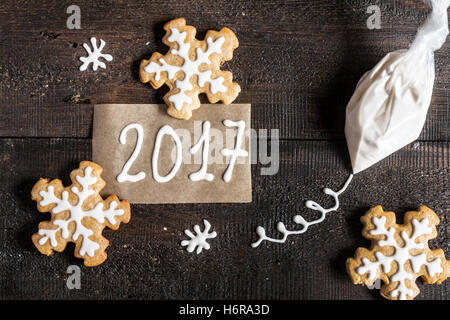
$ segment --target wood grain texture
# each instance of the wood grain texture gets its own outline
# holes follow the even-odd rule
[[[80,1],[82,30],[66,30],[66,3],[59,1],[44,1],[38,5],[28,1],[5,0],[0,6],[1,45],[8,50],[0,51],[0,100],[0,137],[90,137],[93,111],[91,105],[97,103],[164,103],[162,98],[168,89],[154,90],[138,81],[138,67],[142,58],[148,58],[155,50],[165,54],[167,47],[160,42],[164,33],[163,24],[172,18],[184,16],[188,23],[197,27],[199,38],[203,38],[207,30],[228,26],[237,34],[240,44],[232,61],[226,63],[224,69],[233,71],[235,80],[243,87],[237,103],[252,103],[253,128],[280,128],[282,139],[318,139],[343,138],[344,110],[357,82],[364,72],[370,69],[388,52],[408,47],[414,37],[416,30],[426,17],[428,10],[419,0],[397,1],[195,1],[196,5],[175,1]],[[450,76],[448,42],[436,55],[436,79],[432,104],[421,138],[425,140],[448,140],[449,94],[447,86]],[[104,51],[114,56],[106,70],[79,72],[79,57],[86,55],[82,44],[92,36],[104,39],[107,43]],[[382,29],[369,31],[366,26],[367,6],[379,3],[382,14]]]
[[[76,1],[81,8],[82,30],[66,30],[66,2],[56,0],[38,2],[5,0],[0,3],[0,202],[0,299],[145,299],[381,299],[378,291],[352,285],[345,271],[345,260],[360,246],[371,245],[361,235],[360,217],[370,206],[378,204],[397,213],[400,220],[404,212],[424,204],[435,210],[441,219],[438,238],[431,242],[431,248],[443,248],[449,258],[449,91],[449,40],[436,55],[436,80],[428,118],[419,140],[356,176],[341,200],[342,207],[323,222],[285,244],[264,244],[255,250],[248,245],[256,239],[255,229],[259,224],[275,237],[275,224],[281,220],[290,228],[296,228],[291,218],[298,213],[313,219],[315,214],[304,207],[304,200],[313,199],[324,205],[333,204],[321,191],[324,186],[337,190],[350,172],[350,164],[343,133],[345,107],[359,78],[388,52],[408,47],[429,10],[418,0],[225,1]],[[41,177],[61,178],[68,185],[70,171],[78,166],[79,161],[91,159],[92,116],[94,103],[162,103],[166,89],[154,90],[138,81],[138,63],[155,51],[163,53],[168,49],[161,42],[164,22],[181,16],[197,28],[201,39],[208,30],[227,26],[237,34],[240,44],[232,60],[223,67],[231,71],[243,89],[236,103],[252,103],[252,127],[258,129],[280,128],[280,170],[276,176],[260,176],[261,164],[252,166],[253,203],[246,204],[133,205],[131,222],[116,231],[105,230],[104,234],[111,242],[106,263],[96,268],[86,268],[73,255],[73,246],[51,257],[40,255],[30,240],[39,222],[48,219],[48,214],[40,214],[30,196],[31,187]],[[210,241],[212,249],[199,255],[187,253],[180,245],[183,230],[201,222],[206,217],[219,235]],[[82,46],[93,35],[108,42],[104,51],[114,56],[106,70],[79,72],[79,57],[86,55]],[[423,285],[419,282],[421,293],[417,299],[450,300],[450,281],[439,285]],[[379,4],[382,15],[382,29],[366,29],[367,6]],[[79,265],[82,271],[81,290],[68,290],[66,268],[73,264]]]
[[[3,168],[0,178],[3,183],[0,190],[0,224],[1,298],[115,298],[264,299],[370,299],[379,297],[378,292],[352,285],[345,271],[345,259],[353,254],[356,247],[370,244],[360,236],[362,226],[358,219],[372,205],[379,204],[398,213],[400,221],[405,211],[412,209],[423,203],[436,210],[442,221],[438,227],[439,237],[431,242],[431,248],[443,248],[448,256],[448,192],[448,179],[449,143],[426,142],[414,147],[405,148],[374,167],[357,175],[342,199],[342,208],[336,213],[331,213],[324,223],[310,228],[305,234],[291,238],[286,244],[263,244],[255,250],[248,245],[256,240],[255,227],[262,224],[271,235],[276,235],[275,224],[283,220],[289,228],[296,228],[291,218],[299,212],[310,220],[315,214],[304,207],[304,200],[313,199],[326,206],[332,205],[331,199],[320,192],[324,186],[337,190],[349,172],[347,154],[341,141],[285,141],[280,144],[280,172],[273,176],[260,176],[260,165],[253,166],[253,204],[132,205],[132,220],[115,232],[105,230],[104,234],[112,244],[107,250],[108,259],[103,265],[92,269],[82,267],[82,262],[72,257],[73,247],[69,246],[65,252],[48,257],[37,252],[30,240],[32,233],[36,232],[38,223],[49,216],[38,213],[29,195],[32,185],[41,177],[61,178],[68,184],[68,174],[81,160],[91,158],[90,139],[0,139],[0,148],[3,152]],[[201,222],[206,217],[218,233],[218,237],[210,241],[212,249],[199,255],[187,253],[179,244],[184,239],[183,230]],[[440,286],[422,285],[419,299],[450,299],[450,285],[446,282]],[[65,286],[66,268],[72,264],[80,265],[82,270],[82,290],[67,290]]]

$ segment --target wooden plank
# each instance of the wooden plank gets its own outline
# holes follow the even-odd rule
[[[349,174],[349,162],[344,142],[338,141],[283,141],[280,145],[280,170],[276,176],[260,176],[261,165],[252,166],[254,199],[252,204],[150,205],[132,205],[132,221],[115,231],[107,230],[103,233],[112,242],[107,251],[109,258],[103,265],[90,269],[81,266],[81,261],[72,257],[72,245],[65,252],[49,257],[39,254],[29,239],[36,230],[38,222],[47,219],[47,214],[38,213],[30,196],[31,186],[41,177],[61,178],[68,184],[68,174],[80,161],[91,158],[90,139],[4,139],[0,140],[2,162],[0,196],[0,298],[51,298],[120,299],[124,298],[253,299],[379,299],[378,291],[352,285],[345,271],[345,259],[353,254],[357,246],[366,246],[370,243],[360,237],[361,225],[358,218],[372,205],[379,204],[398,213],[400,219],[404,212],[424,203],[434,209],[441,218],[441,223],[438,227],[439,238],[430,242],[432,248],[442,247],[449,256],[448,240],[449,220],[448,186],[450,147],[449,142],[426,142],[403,149],[371,168],[355,176],[348,190],[341,198],[342,208],[336,213],[331,213],[323,223],[311,228],[303,235],[291,238],[288,244],[265,244],[254,250],[248,245],[257,238],[254,232],[257,225],[263,225],[271,235],[276,236],[275,225],[279,220],[285,222],[288,228],[296,228],[291,218],[299,212],[310,220],[315,214],[305,209],[304,201],[312,198],[325,206],[332,205],[332,201],[320,192],[324,186],[337,190]],[[218,237],[210,241],[212,249],[199,255],[187,253],[179,244],[184,237],[183,230],[201,222],[206,217],[218,233]],[[421,293],[419,299],[450,299],[450,282],[439,285],[420,285]],[[67,265],[80,265],[82,272],[82,286],[80,290],[68,290],[65,284]]]
[[[138,66],[141,59],[149,57],[153,51],[165,52],[167,48],[160,42],[163,35],[162,25],[172,18],[184,16],[189,23],[198,27],[200,37],[204,37],[205,30],[229,26],[237,33],[240,43],[233,60],[226,64],[225,68],[233,71],[236,80],[243,87],[236,103],[252,103],[253,128],[278,128],[282,139],[342,139],[345,107],[360,76],[390,51],[408,47],[414,36],[417,28],[425,19],[428,9],[419,1],[330,1],[197,1],[195,7],[176,1],[137,1],[96,3],[91,1],[79,1],[82,18],[82,30],[67,30],[66,25],[66,3],[57,0],[41,2],[39,6],[32,3],[7,0],[0,3],[0,42],[5,49],[0,51],[0,137],[91,137],[92,117],[93,111],[91,105],[97,103],[161,103],[166,89],[154,90],[138,81]],[[427,121],[420,140],[448,140],[449,99],[448,82],[450,78],[448,43],[436,55],[436,80],[433,99]],[[78,58],[86,54],[81,44],[87,42],[92,35],[107,41],[105,51],[114,57],[105,70],[80,72]],[[380,4],[382,16],[382,29],[369,31],[366,26],[367,7],[373,4]]]

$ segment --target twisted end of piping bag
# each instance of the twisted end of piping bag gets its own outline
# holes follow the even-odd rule
[[[450,0],[424,0],[432,9],[432,11],[423,25],[419,29],[414,40],[409,49],[424,48],[434,51],[440,49],[445,42],[448,34],[449,34],[447,10],[450,4]]]

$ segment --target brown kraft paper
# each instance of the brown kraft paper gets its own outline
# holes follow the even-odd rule
[[[190,120],[181,120],[170,117],[166,112],[167,105],[149,104],[103,104],[94,106],[94,119],[92,147],[93,151],[93,161],[101,165],[104,169],[102,177],[107,183],[101,195],[117,194],[121,199],[127,199],[133,203],[218,203],[233,202],[237,203],[252,202],[250,154],[250,104],[234,104],[226,106],[219,104],[207,104],[196,110]],[[175,130],[181,142],[183,160],[178,171],[171,181],[161,183],[154,179],[152,169],[152,160],[157,133],[165,125],[169,125]],[[210,136],[210,145],[207,172],[214,175],[213,181],[190,181],[189,175],[200,170],[204,143],[194,155],[189,151],[198,141],[203,131],[202,123],[207,120],[211,123]],[[144,172],[145,178],[136,182],[127,181],[119,183],[117,177],[136,148],[138,132],[133,128],[127,132],[125,145],[120,143],[119,139],[122,129],[132,123],[140,124],[143,128],[143,140],[141,150],[127,173],[131,175]],[[160,176],[166,176],[172,169],[176,155],[175,141],[167,134],[162,138],[158,161],[158,171]],[[229,164],[230,156],[223,156],[220,150],[224,148],[233,149],[239,147],[248,152],[248,157],[238,157],[229,182],[224,181],[223,176]],[[225,127],[223,120],[245,121],[244,137],[241,146],[236,146],[237,127]]]

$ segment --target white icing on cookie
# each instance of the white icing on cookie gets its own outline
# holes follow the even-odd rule
[[[156,139],[153,152],[152,163],[152,167],[153,175],[154,179],[158,182],[163,183],[170,181],[176,174],[181,166],[182,160],[182,145],[180,140],[178,136],[171,126],[166,125],[159,129]],[[171,136],[175,142],[176,146],[176,160],[174,165],[172,169],[169,174],[163,177],[159,175],[158,170],[158,160],[161,143],[163,136],[167,134]]]
[[[205,241],[208,239],[216,238],[217,234],[215,231],[210,233],[209,232],[211,225],[205,218],[203,221],[205,226],[204,231],[201,231],[199,225],[194,226],[195,235],[189,230],[184,231],[186,235],[191,239],[189,240],[183,240],[181,243],[182,246],[187,246],[187,252],[193,252],[196,247],[197,247],[196,253],[198,254],[201,253],[202,249],[209,250],[211,245]]]
[[[382,216],[380,218],[374,217],[372,221],[376,228],[368,232],[372,235],[384,235],[386,239],[377,241],[377,246],[384,247],[386,246],[394,248],[394,254],[390,256],[386,256],[379,252],[375,252],[376,261],[372,262],[366,258],[361,259],[363,265],[356,270],[359,275],[369,273],[369,280],[374,280],[377,276],[379,270],[382,266],[384,273],[389,273],[393,262],[395,262],[398,271],[390,277],[390,282],[398,282],[398,286],[390,293],[393,298],[399,297],[400,300],[406,300],[408,296],[413,296],[413,291],[407,287],[406,280],[413,280],[414,276],[405,269],[405,264],[409,261],[411,264],[413,272],[418,273],[422,266],[426,266],[429,275],[432,277],[436,274],[442,272],[441,259],[437,258],[430,262],[427,261],[426,253],[424,253],[413,256],[410,251],[414,249],[423,249],[425,244],[415,242],[419,237],[424,235],[431,234],[433,229],[429,227],[429,222],[426,218],[419,222],[416,218],[411,221],[413,228],[413,232],[410,237],[404,230],[400,235],[403,241],[403,247],[395,240],[395,229],[392,227],[387,230],[385,226],[386,221],[386,217]]]
[[[236,122],[229,120],[223,120],[223,124],[228,127],[237,127],[238,129],[236,140],[236,144],[234,149],[222,149],[221,153],[225,156],[231,156],[229,164],[223,176],[223,180],[228,183],[231,179],[234,166],[236,162],[237,157],[248,157],[248,152],[244,150],[240,147],[243,141],[244,132],[245,126],[245,122],[242,120]]]
[[[75,186],[70,190],[78,197],[78,201],[76,205],[72,205],[69,200],[69,192],[63,191],[60,199],[55,195],[53,186],[48,186],[47,191],[40,191],[39,195],[44,198],[39,202],[40,206],[46,206],[52,204],[57,204],[51,211],[51,214],[57,214],[66,211],[70,211],[70,217],[66,220],[56,220],[52,223],[59,227],[56,229],[39,229],[38,233],[43,236],[39,241],[39,245],[43,245],[49,240],[52,247],[56,247],[58,243],[55,235],[60,231],[62,238],[67,239],[69,236],[69,224],[74,222],[76,226],[75,231],[72,236],[72,240],[75,241],[82,235],[82,244],[79,252],[80,256],[88,255],[93,258],[95,251],[99,248],[99,244],[93,241],[89,238],[94,232],[83,225],[83,218],[93,218],[100,223],[104,223],[105,218],[113,225],[116,223],[115,216],[120,216],[124,214],[124,210],[120,209],[116,210],[117,202],[113,201],[110,204],[108,209],[103,210],[104,205],[101,201],[92,209],[86,211],[82,209],[84,203],[91,195],[95,194],[95,190],[88,188],[97,182],[98,178],[91,175],[93,169],[89,166],[84,169],[84,177],[80,176],[76,176],[76,180],[81,186],[81,191]]]
[[[195,182],[201,180],[211,181],[214,179],[214,175],[210,173],[207,173],[208,158],[209,150],[209,138],[210,140],[209,133],[211,124],[208,120],[203,123],[203,131],[201,136],[197,143],[190,149],[190,154],[194,154],[198,151],[203,143],[202,158],[202,164],[200,170],[197,172],[190,174],[189,177],[190,180]]]
[[[79,67],[80,71],[85,71],[88,67],[91,62],[93,64],[92,68],[95,72],[99,66],[105,69],[106,67],[105,63],[98,59],[103,58],[107,61],[112,61],[113,57],[109,54],[105,54],[101,53],[102,50],[106,44],[104,40],[100,39],[100,45],[101,46],[97,47],[97,41],[95,37],[92,37],[90,40],[93,50],[91,50],[89,46],[85,43],[83,43],[83,46],[87,52],[89,56],[78,58],[84,63]]]
[[[129,175],[128,172],[131,166],[134,162],[139,154],[141,150],[143,141],[144,133],[143,127],[139,124],[135,123],[132,123],[123,128],[120,135],[119,140],[121,144],[126,144],[126,135],[130,129],[135,129],[137,132],[137,140],[135,149],[132,154],[128,160],[124,165],[122,170],[116,179],[120,183],[127,181],[134,182],[140,181],[145,178],[146,174],[142,171],[138,173],[133,175]]]
[[[307,231],[308,227],[312,225],[317,224],[321,222],[325,219],[327,213],[335,211],[339,208],[339,201],[338,197],[346,190],[352,179],[353,175],[350,175],[344,185],[340,190],[336,192],[326,187],[323,191],[325,194],[330,195],[334,198],[335,204],[333,207],[326,209],[321,206],[316,202],[310,200],[306,201],[306,207],[315,211],[319,211],[321,215],[318,219],[308,222],[300,215],[296,215],[293,219],[295,223],[303,226],[303,228],[299,230],[292,230],[294,231],[287,230],[283,222],[278,222],[277,227],[278,231],[283,234],[283,238],[279,239],[267,237],[264,228],[260,226],[257,227],[256,232],[259,237],[257,241],[251,244],[252,247],[255,248],[259,246],[263,240],[279,243],[284,243],[290,235],[301,234]]]
[[[210,64],[209,56],[214,53],[222,53],[221,48],[226,39],[222,36],[213,41],[211,37],[206,39],[208,46],[207,50],[203,51],[198,47],[196,51],[196,60],[190,60],[189,55],[191,44],[185,42],[187,32],[180,32],[175,28],[171,28],[171,35],[166,39],[170,42],[176,42],[178,45],[178,49],[172,49],[171,54],[180,56],[184,61],[183,66],[176,66],[168,64],[163,58],[158,59],[160,64],[152,62],[144,67],[145,72],[150,73],[155,73],[155,80],[159,81],[161,76],[161,72],[167,72],[169,79],[174,79],[175,75],[180,71],[184,74],[183,80],[176,80],[175,85],[179,92],[169,97],[169,101],[173,102],[176,109],[180,111],[184,103],[190,104],[193,100],[185,93],[193,89],[191,82],[192,76],[197,76],[199,86],[202,87],[207,83],[209,84],[211,93],[226,92],[227,88],[223,85],[224,77],[211,78],[212,73],[210,69],[201,73],[198,68],[202,64]]]

